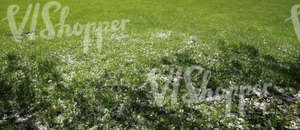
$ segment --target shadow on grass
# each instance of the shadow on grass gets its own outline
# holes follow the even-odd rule
[[[3,60],[6,64],[1,71],[0,80],[1,91],[0,100],[1,104],[0,117],[5,122],[1,122],[0,128],[7,129],[38,129],[35,123],[42,120],[49,128],[61,128],[55,120],[58,116],[67,112],[63,109],[53,108],[53,104],[59,99],[65,99],[76,103],[76,114],[72,116],[72,121],[64,120],[64,126],[68,128],[78,128],[79,125],[84,123],[86,128],[90,128],[96,125],[103,124],[102,128],[105,128],[106,123],[109,127],[119,126],[126,128],[134,128],[136,124],[145,125],[151,128],[163,129],[164,128],[199,127],[199,124],[186,120],[188,113],[179,113],[173,110],[169,110],[163,107],[158,107],[150,103],[151,97],[149,91],[130,86],[104,86],[105,79],[80,81],[73,80],[71,85],[68,88],[61,83],[62,79],[61,74],[56,71],[56,67],[59,63],[56,59],[40,58],[33,56],[28,59],[13,53],[9,53]],[[186,107],[184,111],[201,116],[196,111]],[[134,114],[137,114],[143,117],[145,122],[140,122]],[[95,100],[91,99],[89,95],[95,95]],[[95,89],[91,92],[87,90],[92,88]],[[51,86],[54,90],[48,91]],[[31,64],[25,63],[30,62]],[[106,120],[106,115],[108,116]]]
[[[157,129],[202,128],[207,128],[206,123],[209,122],[202,113],[189,107],[185,104],[181,104],[177,109],[170,109],[166,107],[160,107],[153,105],[151,92],[146,88],[141,88],[134,86],[123,86],[119,85],[111,86],[105,86],[105,79],[78,81],[74,80],[68,87],[61,83],[62,79],[61,74],[56,70],[56,66],[60,63],[55,59],[31,57],[29,61],[15,54],[10,53],[3,59],[7,64],[1,68],[0,83],[0,100],[1,104],[0,113],[1,120],[5,118],[6,122],[2,123],[0,128],[14,128],[37,129],[33,123],[39,120],[38,114],[43,113],[50,128],[59,128],[53,119],[65,112],[63,109],[52,109],[52,104],[58,98],[67,99],[76,103],[76,113],[72,117],[72,121],[66,120],[64,122],[65,126],[72,128],[77,128],[78,124],[86,123],[86,128],[90,128],[101,123],[104,129],[106,123],[110,126],[120,126],[124,128],[133,128],[137,125],[142,125]],[[255,84],[260,80],[269,81],[283,87],[290,87],[295,88],[298,92],[300,81],[300,59],[293,62],[288,61],[283,63],[268,55],[263,55],[253,46],[244,44],[236,45],[227,45],[220,40],[219,47],[222,53],[219,59],[222,66],[218,70],[214,70],[202,64],[197,63],[193,60],[188,52],[175,53],[176,61],[171,61],[168,57],[164,57],[155,64],[174,65],[185,67],[193,65],[199,65],[212,71],[212,78],[207,87],[214,88],[222,86],[224,81],[234,80],[249,84]],[[255,116],[251,116],[246,120],[253,124],[260,124],[265,125],[264,120],[271,117],[265,117],[260,113],[254,112]],[[274,90],[270,93],[288,102],[289,95],[283,95]],[[283,128],[284,123],[278,120],[276,128]],[[54,93],[50,93],[47,88],[54,86]],[[219,125],[223,123],[213,122],[220,128],[227,128]],[[196,121],[188,120],[191,115],[197,119]],[[21,118],[27,118],[23,121],[19,121]],[[31,62],[35,64],[29,64],[25,62]],[[88,91],[92,88],[92,92]]]
[[[37,116],[36,114],[46,109],[47,108],[51,107],[49,98],[48,100],[47,98],[50,93],[46,90],[49,86],[48,80],[56,83],[56,87],[63,86],[58,82],[62,80],[60,75],[55,69],[57,61],[53,59],[45,58],[41,59],[36,57],[31,57],[27,60],[14,53],[9,53],[2,59],[6,65],[2,66],[0,73],[0,100],[1,104],[0,111],[0,118],[5,121],[1,123],[1,128],[22,129],[37,129],[33,123]]]
[[[297,58],[292,61],[287,61],[281,62],[275,59],[273,56],[260,54],[258,50],[253,46],[245,44],[233,45],[227,45],[223,42],[219,42],[219,47],[224,55],[220,58],[224,59],[222,64],[224,64],[224,68],[229,68],[224,71],[223,69],[224,74],[230,75],[235,74],[240,75],[238,80],[247,82],[254,85],[257,81],[261,80],[265,82],[269,82],[277,86],[287,88],[293,88],[297,91],[299,91],[300,81],[300,58]],[[279,93],[274,90],[271,90],[274,96],[283,97],[282,95],[277,95],[281,93]],[[289,100],[282,98],[285,101],[289,102]]]
[[[218,62],[221,64],[218,70],[211,68],[207,67],[204,63],[198,63],[193,60],[189,51],[185,51],[180,53],[176,53],[175,56],[177,60],[175,61],[171,61],[172,58],[168,57],[164,57],[157,62],[158,67],[160,64],[187,67],[194,65],[198,65],[211,71],[211,78],[209,82],[207,87],[214,90],[218,87],[225,87],[230,85],[224,82],[230,83],[228,82],[233,81],[240,85],[254,85],[264,83],[272,83],[272,86],[276,86],[284,88],[292,88],[296,90],[296,92],[299,91],[300,83],[300,58],[296,58],[291,61],[287,60],[283,62],[281,62],[272,56],[270,55],[265,55],[259,52],[254,46],[246,44],[227,44],[223,41],[219,41],[217,45],[219,50],[221,51],[220,57],[218,57]],[[271,117],[275,115],[264,116],[258,109],[254,111],[249,109],[248,114],[252,114],[254,116],[248,116],[246,120],[255,125],[259,124],[264,127],[272,127],[265,124],[264,119],[271,119],[273,124],[275,122],[274,128],[283,129],[285,124],[288,122],[285,118],[279,119]],[[286,104],[295,104],[295,97],[286,93],[281,93],[272,87],[269,87],[268,90],[272,97],[276,97],[282,100]],[[277,109],[275,103],[274,109]]]

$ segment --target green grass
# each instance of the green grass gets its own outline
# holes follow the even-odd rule
[[[24,38],[21,44],[13,41],[7,21],[0,21],[0,69],[0,128],[6,129],[27,128],[96,128],[100,129],[113,128],[160,129],[197,128],[201,129],[221,128],[268,129],[299,128],[299,99],[300,73],[300,43],[297,38],[291,21],[285,22],[290,16],[291,7],[299,2],[292,0],[174,0],[121,0],[65,0],[59,2],[64,6],[69,6],[71,11],[65,23],[72,25],[78,22],[84,24],[91,22],[98,22],[127,19],[131,20],[124,32],[112,32],[105,35],[102,50],[98,51],[95,44],[90,45],[88,53],[83,53],[83,37],[76,36],[57,38],[51,40],[39,39],[32,41]],[[214,89],[218,87],[227,88],[233,85],[240,86],[272,83],[266,100],[254,94],[247,96],[251,101],[269,104],[264,111],[250,103],[245,106],[245,116],[237,112],[238,97],[234,97],[231,113],[225,111],[226,102],[205,101],[200,103],[188,104],[181,100],[176,104],[172,104],[167,99],[171,98],[169,92],[162,107],[155,104],[150,83],[146,78],[153,68],[157,68],[165,72],[160,77],[167,77],[172,68],[185,70],[192,65],[197,65],[211,71],[211,78],[207,87]],[[14,4],[20,5],[20,12],[15,16],[19,25],[29,4],[38,2],[31,0],[1,0],[0,5],[0,19],[5,18],[8,6]],[[183,80],[181,80],[178,98],[182,97],[187,90]],[[46,28],[39,15],[36,32]],[[51,20],[55,23],[59,22],[59,13],[51,12]],[[201,79],[195,78],[194,82],[197,87],[201,85]],[[191,38],[198,43],[191,45],[186,44]],[[48,1],[38,0],[42,7]],[[30,31],[28,25],[24,32]]]

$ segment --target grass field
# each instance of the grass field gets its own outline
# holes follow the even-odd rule
[[[0,129],[64,129],[89,129],[131,129],[211,129],[215,128],[228,129],[300,129],[300,92],[300,42],[297,38],[292,21],[287,19],[291,17],[291,9],[295,4],[300,4],[299,0],[121,0],[56,0],[62,7],[69,6],[70,12],[64,23],[72,26],[77,23],[83,24],[106,21],[110,23],[115,20],[121,21],[125,19],[130,21],[123,30],[109,31],[103,33],[101,49],[95,41],[96,37],[92,36],[88,49],[84,52],[84,35],[55,37],[51,39],[43,39],[37,34],[46,28],[41,12],[43,7],[49,1],[43,0],[0,0],[0,7],[0,35]],[[230,110],[227,109],[228,103],[226,99],[216,100],[212,98],[190,103],[182,99],[189,90],[183,75],[191,66],[200,66],[211,73],[207,86],[215,92],[217,88],[226,89],[250,86],[262,86],[269,83],[268,93],[256,92],[246,95],[242,98],[238,95],[231,95]],[[9,5],[17,5],[21,8],[14,17],[19,28],[29,5],[33,3],[33,7],[40,2],[40,7],[36,29],[30,30],[31,16],[25,27],[19,42],[15,41],[6,17]],[[161,72],[156,75],[155,81],[162,90],[166,90],[166,94],[155,94],[150,74],[153,69],[157,69]],[[202,75],[192,74],[192,80],[194,88],[199,88],[203,85]],[[60,10],[55,13],[53,7],[50,12],[51,21],[54,25],[60,21]],[[178,83],[174,78],[169,78],[174,70],[181,70]],[[175,98],[172,94],[175,82],[179,84],[178,92]],[[244,113],[239,112],[240,98],[244,104]],[[37,36],[35,40],[31,40],[26,32],[33,33]],[[164,99],[159,104],[157,99],[163,95]],[[59,28],[55,27],[56,35]]]

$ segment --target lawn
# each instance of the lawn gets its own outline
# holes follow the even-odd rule
[[[59,0],[55,1],[37,0],[0,0],[0,129],[101,129],[217,129],[300,129],[300,42],[297,38],[292,20],[290,20],[292,6],[300,4],[299,0],[121,0]],[[23,30],[16,33],[12,32],[14,20],[17,28],[21,28],[22,21],[26,21],[26,10],[30,6],[32,9]],[[53,4],[48,13],[45,6]],[[64,25],[70,25],[70,34]],[[69,12],[64,19],[63,11]],[[35,21],[33,13],[37,13]],[[31,27],[35,22],[37,26]]]

